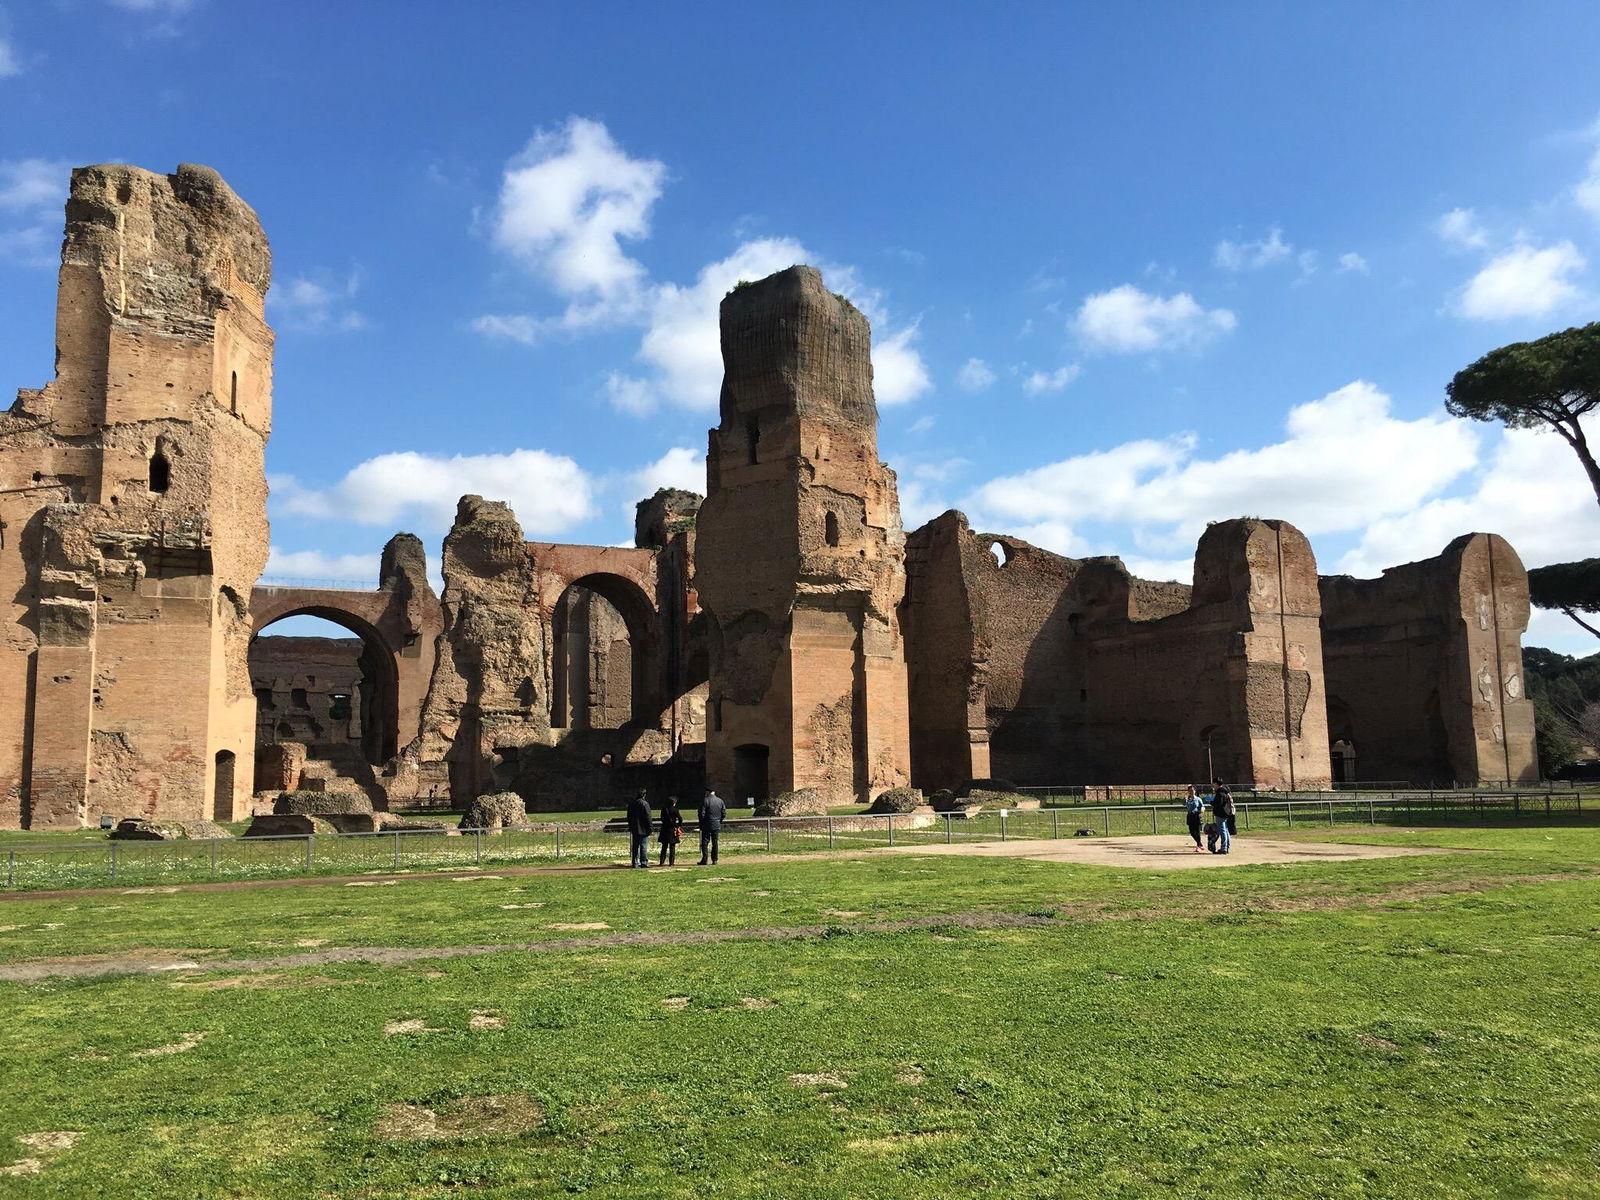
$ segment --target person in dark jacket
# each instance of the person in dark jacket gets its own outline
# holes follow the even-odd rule
[[[630,866],[637,868],[649,868],[648,841],[652,832],[652,818],[645,791],[640,790],[627,806],[627,824],[631,839]]]
[[[660,865],[675,865],[676,848],[682,836],[682,816],[677,797],[673,795],[668,797],[661,806],[658,835],[660,848]]]
[[[698,811],[701,855],[698,865],[717,864],[720,832],[726,813],[725,802],[712,791],[708,791]]]
[[[1212,799],[1211,807],[1214,820],[1217,827],[1218,854],[1227,854],[1231,852],[1232,823],[1235,813],[1235,805],[1228,787],[1218,780]]]

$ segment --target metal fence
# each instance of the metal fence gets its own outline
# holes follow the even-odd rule
[[[368,834],[328,834],[220,839],[19,845],[4,851],[5,887],[13,891],[112,886],[143,888],[202,882],[326,875],[376,876],[408,871],[446,871],[501,866],[556,864],[597,865],[627,860],[627,833],[606,822],[531,825],[498,831],[393,830]],[[1084,836],[1185,835],[1187,826],[1181,804],[1155,803],[986,810],[975,814],[736,818],[723,825],[719,848],[724,855],[789,854],[1020,839],[1054,839]],[[1240,831],[1272,832],[1353,824],[1486,822],[1582,817],[1583,793],[1559,789],[1522,792],[1403,792],[1387,797],[1331,793],[1318,797],[1240,799],[1237,804]],[[691,861],[698,851],[692,824],[679,853]]]

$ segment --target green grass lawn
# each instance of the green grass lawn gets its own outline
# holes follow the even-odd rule
[[[1295,836],[1446,846],[1461,851],[1415,858],[1155,873],[1021,861],[917,856],[746,863],[682,872],[597,872],[494,878],[492,870],[437,878],[168,892],[109,890],[69,899],[0,901],[0,962],[179,949],[213,970],[0,984],[11,1017],[0,1030],[0,1161],[37,1173],[0,1175],[0,1196],[119,1197],[706,1196],[729,1197],[1125,1196],[1600,1197],[1600,827],[1566,823],[1548,828],[1313,830]],[[312,963],[293,969],[226,968],[219,961],[360,946],[491,946],[552,938],[563,947],[398,963]],[[751,935],[708,944],[609,944],[614,933],[671,934],[707,928]],[[949,922],[874,934],[865,924],[911,918]],[[973,914],[1027,914],[1044,922],[986,925]],[[762,931],[815,926],[815,936],[770,941]]]

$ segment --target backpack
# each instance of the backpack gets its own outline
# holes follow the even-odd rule
[[[1207,822],[1204,827],[1207,849],[1210,853],[1216,853],[1219,839],[1219,829],[1216,822]]]

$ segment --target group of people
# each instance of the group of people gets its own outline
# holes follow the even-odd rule
[[[1228,786],[1220,781],[1215,781],[1211,795],[1201,796],[1193,785],[1187,787],[1184,803],[1188,832],[1194,842],[1194,853],[1206,851],[1217,854],[1230,854],[1232,838],[1237,831],[1236,820],[1236,807]],[[1209,806],[1212,820],[1203,824],[1203,816]]]
[[[681,810],[677,796],[669,795],[661,804],[658,826],[653,818],[646,793],[642,788],[627,806],[627,824],[631,839],[630,866],[636,868],[650,867],[649,840],[654,833],[659,837],[659,866],[675,865],[677,847],[684,835]],[[700,843],[699,865],[717,864],[721,828],[726,816],[726,803],[712,791],[708,791],[698,809],[698,828]]]

